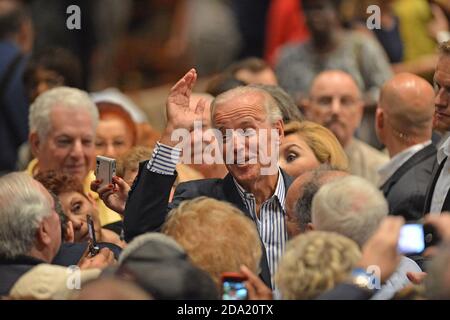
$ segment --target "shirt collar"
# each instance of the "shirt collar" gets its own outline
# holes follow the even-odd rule
[[[439,149],[437,153],[437,160],[439,165],[441,164],[444,159],[450,155],[450,135],[445,141],[439,148]]]
[[[278,167],[278,179],[277,184],[275,190],[273,194],[269,199],[273,198],[275,197],[284,211],[285,205],[285,201],[286,191],[283,174],[282,173],[280,169]],[[254,195],[251,193],[246,191],[237,181],[233,176],[233,180],[236,187],[241,198],[244,202],[245,203],[247,199],[254,199]]]
[[[382,186],[397,170],[413,156],[418,152],[432,143],[430,139],[424,143],[414,145],[404,150],[390,159],[390,161],[380,167],[378,171],[380,177],[378,185]]]

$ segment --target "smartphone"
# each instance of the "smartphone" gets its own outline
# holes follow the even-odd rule
[[[248,279],[239,273],[229,272],[222,274],[221,280],[222,286],[222,300],[248,300],[248,292],[244,282]]]
[[[102,183],[99,185],[102,187],[112,183],[112,177],[116,175],[116,160],[114,159],[102,156],[97,156],[96,159],[96,171],[95,175],[98,180],[102,179]]]
[[[95,232],[94,225],[92,218],[90,215],[87,215],[87,221],[89,237],[89,254],[90,256],[94,256],[97,255],[100,250],[100,249],[97,244]]]
[[[424,250],[429,247],[437,244],[441,241],[435,229],[432,225],[426,224],[405,224],[400,231],[400,238],[398,244],[398,251],[403,254],[418,254],[423,253]]]

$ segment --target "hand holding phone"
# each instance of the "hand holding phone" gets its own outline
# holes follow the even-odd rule
[[[245,283],[246,279],[247,281],[247,277],[239,273],[229,272],[222,274],[221,280],[222,284],[222,300],[248,300],[248,292]]]
[[[96,159],[96,171],[95,175],[97,180],[102,180],[101,185],[100,183],[99,187],[102,187],[113,183],[112,177],[116,175],[116,160],[114,159],[102,156],[97,156]]]
[[[89,237],[90,238],[89,243],[89,254],[91,257],[96,255],[99,253],[100,249],[97,244],[94,225],[91,215],[87,215],[87,221]]]
[[[424,252],[426,248],[437,244],[440,240],[436,230],[431,224],[405,224],[402,228],[400,232],[400,238],[398,244],[398,249],[400,253],[405,254],[420,254]]]

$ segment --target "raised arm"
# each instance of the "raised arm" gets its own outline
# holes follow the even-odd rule
[[[175,167],[181,156],[182,150],[175,147],[178,142],[171,139],[172,133],[178,129],[186,129],[192,131],[195,120],[201,120],[205,104],[202,100],[196,107],[190,107],[189,102],[193,87],[197,78],[196,69],[192,69],[171,88],[166,105],[168,121],[161,139],[157,145],[150,160],[140,164],[139,173],[130,191],[125,208],[124,221],[125,240],[129,241],[136,236],[146,232],[159,231],[168,213],[168,204],[170,192],[176,177]]]

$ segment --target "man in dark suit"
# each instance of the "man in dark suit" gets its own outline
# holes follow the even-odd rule
[[[434,91],[431,85],[425,80],[413,74],[403,73],[395,76],[383,85],[376,113],[376,130],[379,140],[387,147],[391,160],[379,169],[380,179],[380,188],[389,203],[389,213],[395,215],[401,215],[408,221],[419,220],[423,215],[423,207],[425,202],[426,190],[430,180],[433,167],[436,157],[436,148],[431,142],[434,107]]]
[[[424,209],[424,213],[439,213],[445,211],[450,211],[450,161],[449,157],[450,153],[450,139],[447,139],[439,148],[437,155],[437,161],[434,166],[432,177],[428,186]],[[441,44],[440,49],[440,54],[434,77],[435,97],[435,105],[434,128],[441,132],[450,131],[450,40]]]
[[[130,191],[124,213],[125,237],[127,241],[140,234],[151,231],[159,231],[170,209],[176,207],[184,200],[205,196],[232,203],[256,223],[263,247],[263,253],[260,276],[266,284],[273,287],[273,277],[287,240],[285,221],[285,194],[291,183],[291,178],[278,168],[277,162],[278,154],[278,146],[283,135],[283,126],[282,115],[275,102],[266,92],[256,88],[241,87],[229,91],[216,97],[211,106],[211,122],[219,137],[215,155],[222,154],[221,161],[224,161],[229,173],[224,179],[205,179],[180,184],[176,189],[172,202],[168,203],[171,188],[176,178],[175,167],[184,148],[177,148],[178,141],[173,141],[172,136],[182,134],[184,130],[187,135],[194,129],[194,122],[201,119],[204,108],[204,102],[200,102],[196,107],[189,107],[191,91],[197,77],[196,71],[192,69],[172,88],[167,101],[167,126],[149,161],[141,163],[138,175]],[[106,203],[110,194],[106,195],[99,191]],[[190,141],[184,146],[192,146]]]

